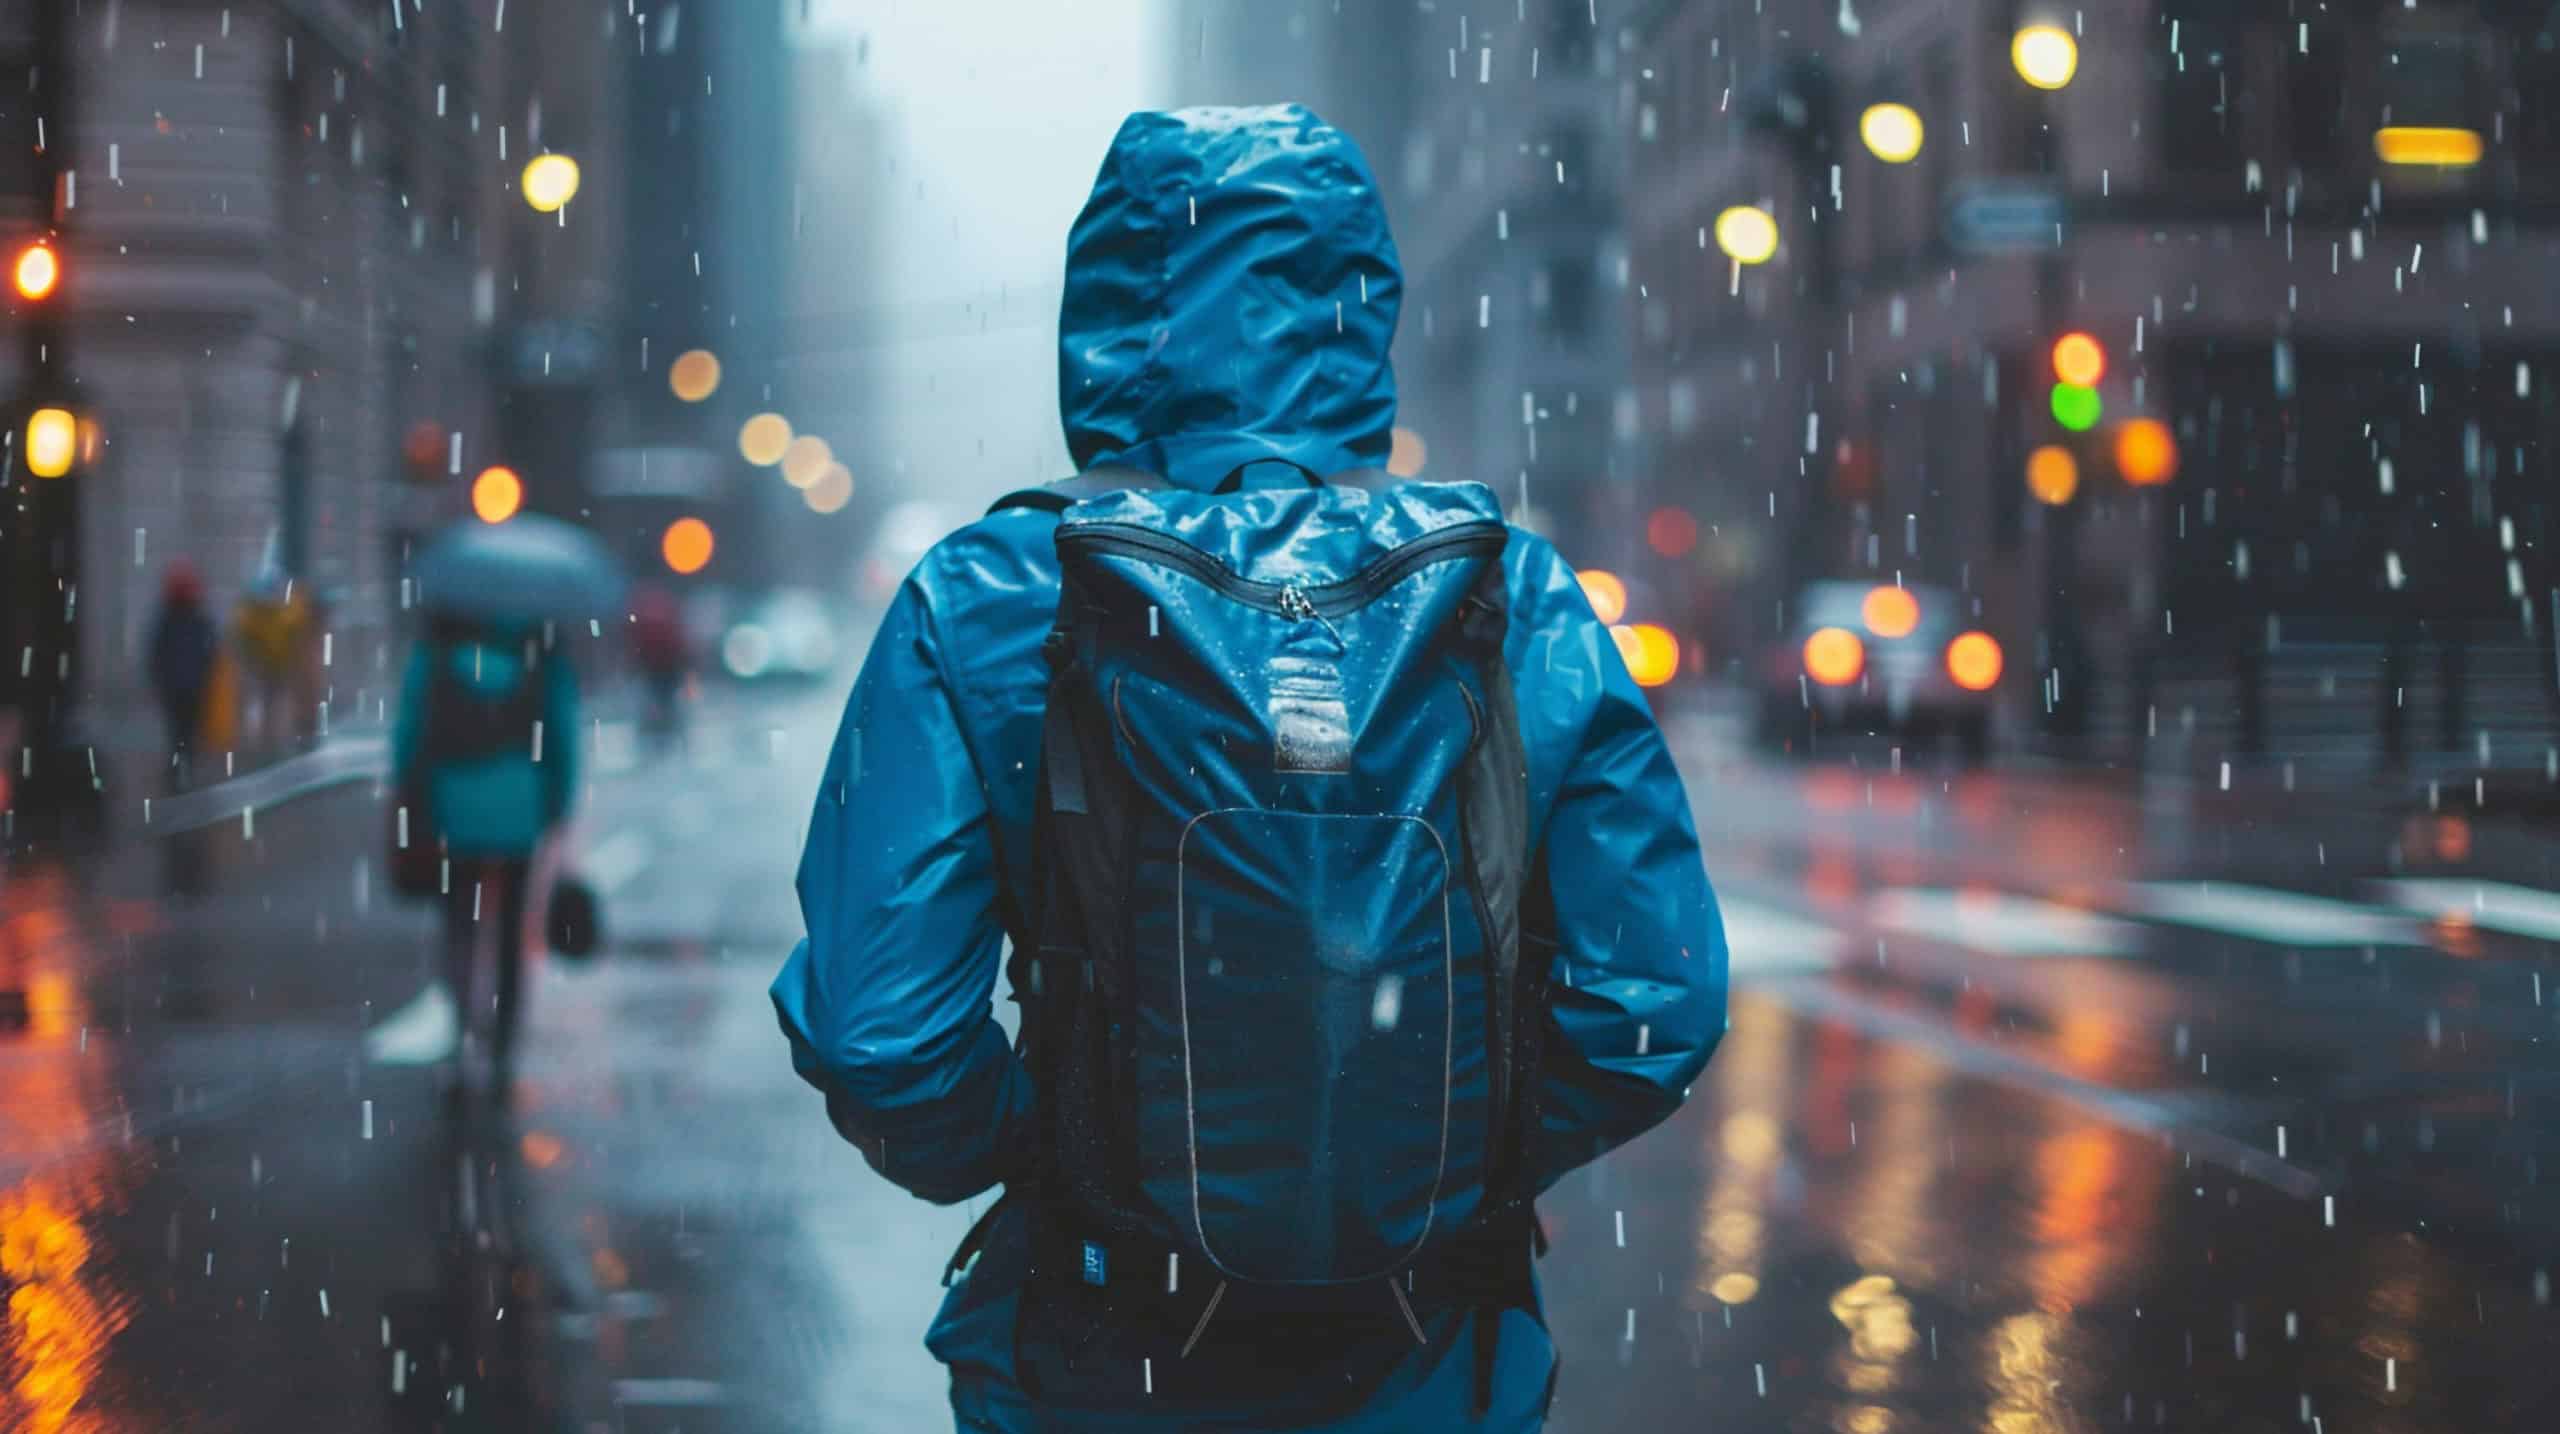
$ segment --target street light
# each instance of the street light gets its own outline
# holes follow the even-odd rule
[[[1756,206],[1733,206],[1721,211],[1715,223],[1714,230],[1718,246],[1731,260],[1744,265],[1759,265],[1774,256],[1778,243],[1778,229],[1773,215],[1766,209]]]
[[[69,471],[78,452],[78,423],[70,410],[57,407],[42,407],[31,414],[26,433],[26,459],[29,470],[39,478],[58,478]]]
[[[1867,148],[1879,159],[1892,164],[1908,163],[1920,153],[1924,142],[1924,125],[1916,111],[1904,104],[1889,102],[1868,106],[1860,118],[1860,135]]]
[[[50,297],[57,287],[60,276],[60,263],[54,250],[46,243],[39,241],[28,245],[20,251],[12,267],[13,284],[20,297],[31,302],[38,302]]]
[[[2068,31],[2057,25],[2038,23],[2021,27],[2013,36],[2012,53],[2013,63],[2021,78],[2037,89],[2059,90],[2069,85],[2077,71],[2077,43]]]
[[[521,177],[521,190],[528,205],[538,212],[548,214],[556,212],[569,203],[579,189],[581,176],[577,162],[566,154],[546,153],[535,157],[526,164]]]

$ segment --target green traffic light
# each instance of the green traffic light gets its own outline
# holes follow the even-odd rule
[[[2102,410],[2100,395],[2095,388],[2068,383],[2057,383],[2052,390],[2051,411],[2057,423],[2071,432],[2087,432],[2100,421]]]

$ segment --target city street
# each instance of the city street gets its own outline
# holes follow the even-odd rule
[[[2139,789],[2092,775],[1899,773],[1884,749],[1817,766],[1771,765],[1715,715],[1672,717],[1735,951],[1731,1032],[1683,1114],[1548,1196],[1545,1290],[1565,1357],[1558,1430],[2544,1429],[2560,1424],[2551,1288],[2560,1217],[2543,1172],[2555,1126],[2560,841],[2367,796]],[[768,697],[714,692],[680,753],[651,754],[608,699],[589,737],[596,778],[571,859],[606,898],[607,950],[586,964],[542,963],[517,1100],[447,1112],[428,1069],[452,1039],[424,910],[390,904],[374,871],[381,826],[365,737],[127,824],[110,860],[15,867],[0,965],[0,1057],[16,1085],[0,1122],[0,1277],[11,1290],[2,1425],[100,1431],[194,1429],[924,1430],[947,1426],[938,1371],[919,1346],[944,1258],[974,1212],[918,1204],[870,1174],[791,1073],[763,989],[798,929],[790,873],[841,682]]]

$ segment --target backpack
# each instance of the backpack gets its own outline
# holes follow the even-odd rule
[[[1293,1328],[1335,1347],[1365,1318],[1388,1337],[1369,1343],[1398,1361],[1423,1337],[1418,1300],[1491,1308],[1534,1303],[1527,1270],[1534,1225],[1525,1159],[1545,970],[1523,956],[1523,909],[1534,907],[1524,749],[1504,656],[1507,526],[1489,489],[1353,473],[1290,490],[1186,492],[1130,470],[1105,470],[998,502],[1054,512],[1061,577],[1033,822],[1029,911],[1008,913],[1023,1057],[1041,1101],[1037,1148],[1018,1186],[1033,1204],[1033,1274],[1020,1322],[1069,1333],[1062,1354],[1018,1358],[1026,1385],[1062,1402],[1182,1394],[1181,1368],[1223,1303],[1283,1380],[1304,1380],[1269,1349]],[[1495,1318],[1479,1319],[1478,1393],[1486,1396]],[[1235,1361],[1225,1361],[1196,1394],[1233,1397]]]

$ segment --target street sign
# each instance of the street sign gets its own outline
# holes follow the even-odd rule
[[[1972,254],[1999,254],[2056,248],[2068,210],[2063,196],[2052,187],[2030,180],[1972,181],[1953,190],[1947,203],[1945,217],[1948,242],[1957,249]]]

